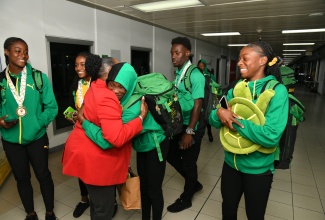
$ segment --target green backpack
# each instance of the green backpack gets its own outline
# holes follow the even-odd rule
[[[276,156],[275,160],[274,165],[276,169],[289,169],[291,161],[293,157],[294,148],[296,139],[297,131],[299,122],[301,122],[305,120],[304,116],[305,108],[303,104],[295,97],[292,94],[288,93],[289,101],[289,108],[288,121],[285,129],[281,137],[279,144],[279,152]],[[274,90],[276,86],[280,84],[277,80],[271,80],[265,84],[265,88],[262,88],[262,92],[267,89],[272,89]]]
[[[148,106],[148,109],[157,123],[161,125],[165,132],[165,135],[170,138],[177,134],[181,133],[183,125],[183,119],[180,105],[175,90],[175,88],[172,82],[168,81],[164,75],[160,73],[152,73],[141,76],[139,75],[137,85],[133,94],[130,99],[122,108],[126,109],[141,99],[142,96],[145,96],[145,100]]]
[[[216,108],[218,104],[219,96],[223,95],[222,94],[222,86],[217,83],[209,76],[208,75],[204,75],[205,79],[204,96],[204,98],[202,103],[203,113],[203,117],[206,124],[209,120],[209,116],[212,110],[216,109]],[[184,86],[187,91],[192,92],[192,86],[190,80],[190,76],[193,70],[197,68],[196,66],[192,65],[190,65],[186,71],[184,78]]]

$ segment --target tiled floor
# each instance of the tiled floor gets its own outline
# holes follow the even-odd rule
[[[291,219],[298,220],[325,220],[324,211],[325,205],[325,97],[306,91],[302,88],[297,88],[295,94],[305,105],[307,109],[306,116],[306,121],[300,124],[291,170],[276,170],[265,218],[269,220]],[[198,162],[199,172],[199,180],[204,186],[203,190],[196,194],[193,199],[193,206],[185,211],[175,214],[166,211],[166,207],[173,202],[181,194],[184,181],[181,177],[171,166],[167,165],[167,169],[163,187],[165,202],[165,207],[163,220],[205,220],[222,219],[221,206],[220,177],[223,160],[223,151],[218,140],[218,131],[214,130],[214,142],[210,143],[205,136],[202,144],[202,148]],[[55,212],[60,220],[70,220],[74,219],[72,215],[73,210],[80,197],[76,178],[69,177],[62,174],[60,161],[62,151],[50,153],[50,167],[55,185]],[[14,179],[12,173],[0,189],[0,220],[24,220],[25,214],[18,195]],[[40,218],[44,220],[44,207],[37,182],[33,176],[33,181],[35,200],[35,208]],[[130,219],[134,220],[141,219],[141,211],[125,211],[120,205],[115,219],[120,220]],[[238,213],[238,220],[246,220],[245,205],[242,199]],[[89,209],[79,219],[89,219]],[[133,153],[131,166],[135,167],[135,158]]]

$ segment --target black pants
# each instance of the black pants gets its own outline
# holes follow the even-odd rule
[[[191,200],[194,194],[195,190],[198,180],[197,161],[200,151],[202,136],[198,131],[193,137],[195,142],[192,146],[185,150],[179,148],[179,144],[182,136],[185,132],[186,127],[184,127],[182,133],[172,138],[170,142],[170,147],[167,158],[168,163],[169,163],[184,177],[185,181],[184,190],[181,196],[182,200]]]
[[[54,205],[54,186],[52,178],[51,173],[48,168],[48,151],[49,141],[46,133],[44,136],[37,140],[28,144],[24,145],[13,143],[8,142],[2,139],[3,147],[6,153],[7,158],[11,167],[16,181],[19,194],[26,213],[30,213],[34,211],[33,189],[30,178],[31,178],[30,163],[34,171],[36,177],[40,185],[41,192],[45,206],[47,212],[53,211]]]
[[[85,184],[89,193],[90,201],[90,208],[91,220],[111,220],[113,216],[114,211],[116,186],[115,185],[111,186],[97,186],[86,184]]]
[[[80,188],[81,196],[88,196],[88,192],[87,188],[85,184],[82,180],[78,178],[79,188]]]
[[[169,140],[166,138],[160,145],[161,150],[163,158],[163,161],[159,161],[157,150],[155,149],[148,152],[137,152],[137,166],[138,174],[140,178],[141,199],[142,211],[142,220],[150,220],[151,209],[152,207],[152,220],[160,220],[162,217],[163,209],[164,205],[164,201],[162,189],[162,185],[165,173],[166,165],[166,159],[169,147]]]
[[[223,220],[237,220],[237,213],[238,205],[243,193],[245,197],[245,201],[246,213],[248,220],[263,220],[273,179],[273,175],[272,173],[261,175],[245,174],[234,169],[225,163],[224,163],[222,172],[221,185],[221,190],[223,201],[222,206],[222,210]]]
[[[212,133],[211,126],[208,122],[206,125],[208,136],[210,136],[211,135],[212,137]]]

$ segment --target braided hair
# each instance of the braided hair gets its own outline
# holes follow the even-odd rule
[[[281,59],[274,54],[274,53],[272,48],[270,44],[264,41],[257,41],[248,44],[247,47],[254,48],[256,52],[262,55],[262,56],[266,56],[268,60],[267,61],[264,72],[265,72],[265,76],[271,75],[275,76],[278,81],[282,83],[282,79],[279,67],[276,63],[273,63],[274,58],[276,58],[276,62]]]
[[[15,37],[10,37],[6,39],[4,43],[4,50],[10,50],[11,46],[17,42],[21,42],[27,45],[27,44],[23,39]],[[4,53],[5,58],[5,62],[7,66],[9,63],[9,57],[5,54]]]
[[[90,54],[86,60],[85,67],[85,69],[87,73],[91,78],[91,80],[92,82],[98,79],[99,77],[99,72],[102,64],[102,60],[99,55],[94,54]]]
[[[190,40],[186,37],[179,37],[172,39],[171,45],[172,43],[172,45],[176,44],[180,44],[182,45],[190,51],[191,51],[191,45]]]

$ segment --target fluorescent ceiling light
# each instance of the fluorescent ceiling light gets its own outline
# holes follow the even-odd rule
[[[283,30],[282,33],[283,34],[300,33],[305,33],[320,32],[325,32],[325,28],[321,28],[319,29],[309,29],[293,30]]]
[[[285,43],[282,45],[286,46],[290,46],[303,45],[313,45],[316,43]]]
[[[323,16],[325,14],[321,12],[317,13],[314,13],[308,15],[310,16]]]
[[[235,4],[248,3],[255,2],[266,1],[264,0],[247,0],[245,1],[232,2],[226,3],[212,4],[208,5],[211,6],[217,6],[228,5]]]
[[[204,6],[204,4],[198,0],[167,0],[163,1],[153,2],[140,4],[129,6],[131,7],[144,12],[152,12],[159,11],[176,9],[183,8],[191,7]]]
[[[228,44],[229,47],[242,47],[247,46],[247,44]]]
[[[283,54],[283,56],[290,56],[297,55],[301,55],[301,53],[294,53],[292,54]]]
[[[207,36],[229,36],[238,35],[242,35],[238,32],[226,32],[222,33],[204,33],[200,35]]]
[[[282,51],[291,52],[303,52],[307,50],[284,50]]]

